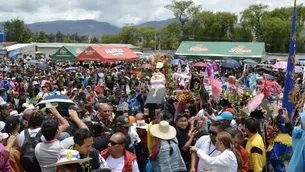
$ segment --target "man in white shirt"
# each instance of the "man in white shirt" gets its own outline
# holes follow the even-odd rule
[[[106,160],[107,165],[111,168],[112,172],[119,172],[126,171],[135,172],[139,172],[139,170],[137,162],[136,155],[126,150],[125,151],[126,136],[122,133],[118,132],[118,133],[113,134],[109,141],[108,148],[101,152],[102,157]]]
[[[195,146],[203,151],[208,155],[212,157],[214,157],[220,154],[220,152],[216,150],[216,145],[215,147],[216,142],[216,138],[217,134],[218,133],[224,130],[224,127],[221,122],[214,122],[210,127],[208,136],[203,136],[198,139],[195,145]],[[192,153],[192,159],[191,168],[191,172],[195,172],[197,167],[197,172],[203,172],[211,170],[211,168],[204,164],[204,163],[200,158],[199,160],[198,165],[196,168],[197,157],[196,153]]]
[[[72,145],[74,144],[73,136],[61,141],[58,140],[59,134],[65,131],[66,131],[69,126],[69,124],[67,120],[60,115],[56,109],[57,108],[51,108],[50,110],[54,116],[58,119],[61,125],[58,128],[58,124],[55,120],[51,119],[44,121],[41,127],[41,133],[44,137],[46,141],[37,144],[35,148],[35,155],[38,162],[41,168],[42,172],[56,172],[56,168],[54,167],[48,167],[50,168],[43,167],[49,164],[56,163],[58,155],[62,149],[67,149]],[[72,117],[70,113],[71,119]]]

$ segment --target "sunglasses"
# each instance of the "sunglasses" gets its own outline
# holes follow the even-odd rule
[[[208,133],[213,136],[217,136],[217,132],[213,131],[210,130]]]
[[[109,141],[110,145],[113,146],[120,144],[121,144],[123,143],[118,143],[113,141]]]

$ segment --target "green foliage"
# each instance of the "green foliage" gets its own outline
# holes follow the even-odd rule
[[[48,42],[48,38],[46,33],[44,31],[40,31],[38,35],[39,36],[35,36],[35,42],[45,43]]]
[[[19,38],[18,42],[21,43],[30,43],[32,36],[33,38],[33,33],[31,31],[28,27],[25,27],[22,33]]]
[[[119,37],[122,44],[133,44],[133,45],[137,44],[138,38],[138,32],[136,26],[127,26],[122,28],[120,34],[119,32]]]
[[[178,48],[179,44],[180,44],[179,39],[180,41],[180,30],[177,23],[170,23],[170,24],[162,28],[160,32],[161,36],[161,45],[162,49],[171,50]]]
[[[15,42],[19,41],[20,36],[22,35],[25,28],[24,23],[24,21],[17,18],[18,19],[14,19],[4,22],[3,25],[4,31],[6,35],[6,38],[8,42]]]
[[[99,43],[99,40],[95,37],[94,36],[91,40],[91,43]]]
[[[118,34],[106,34],[102,36],[101,39],[101,43],[109,44],[112,43],[120,43],[120,39]]]
[[[166,8],[172,11],[174,15],[179,21],[182,26],[192,19],[193,15],[194,15],[200,11],[201,7],[202,6],[196,6],[194,2],[192,0],[178,1],[174,0],[171,4],[165,6],[165,8]]]
[[[153,26],[144,26],[139,28],[138,27],[138,32],[139,36],[141,39],[142,43],[142,47],[149,48],[153,48],[155,44],[156,41],[155,36],[156,38],[158,34],[159,36],[159,32],[158,29],[157,29]]]

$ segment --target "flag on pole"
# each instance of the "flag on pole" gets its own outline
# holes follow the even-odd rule
[[[294,0],[294,6],[292,20],[292,25],[290,41],[289,50],[289,54],[287,68],[285,82],[283,100],[283,107],[287,109],[289,117],[290,115],[291,117],[294,107],[293,96],[293,92],[295,92],[294,87],[295,82],[294,77],[295,58],[296,52],[296,0]]]

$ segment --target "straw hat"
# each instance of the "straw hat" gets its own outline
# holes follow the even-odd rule
[[[147,132],[148,126],[148,124],[144,122],[146,121],[144,120],[137,120],[136,123],[132,124],[137,128],[141,129],[145,129]]]
[[[78,151],[75,150],[65,149],[59,153],[57,162],[49,165],[43,166],[46,168],[50,167],[54,167],[63,165],[79,163],[79,164],[87,162],[93,158],[88,158],[80,159],[80,155]]]
[[[170,140],[176,137],[176,129],[174,127],[170,126],[168,122],[166,121],[162,121],[158,124],[155,124],[150,127],[150,129],[149,129],[151,134],[156,137],[164,140]]]

